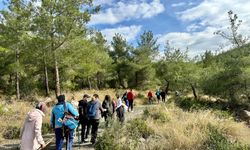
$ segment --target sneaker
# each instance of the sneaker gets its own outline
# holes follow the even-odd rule
[[[85,140],[84,138],[83,143],[88,143],[89,142],[86,138]]]

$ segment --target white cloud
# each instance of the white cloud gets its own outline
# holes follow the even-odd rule
[[[133,1],[129,3],[122,2],[122,1],[115,4],[111,7],[102,11],[98,14],[93,15],[91,18],[90,25],[101,24],[115,24],[126,20],[141,19],[150,18],[157,15],[161,13],[165,10],[164,5],[159,1],[161,0],[153,0],[152,2],[148,3],[145,1],[140,1],[142,2],[137,1]]]
[[[141,26],[137,26],[133,25],[131,26],[120,27],[114,28],[109,28],[101,30],[102,33],[106,38],[108,42],[112,41],[113,36],[117,33],[120,33],[128,42],[131,41],[135,40],[136,37],[141,30]]]
[[[180,7],[186,5],[186,3],[185,2],[181,2],[179,3],[175,3],[170,6],[174,7]]]
[[[162,45],[164,45],[168,39],[168,41],[170,41],[171,46],[173,46],[176,48],[180,48],[181,50],[185,50],[188,46],[189,52],[189,56],[193,57],[200,54],[204,53],[207,50],[218,50],[219,48],[218,42],[222,44],[225,44],[226,41],[219,36],[212,34],[218,29],[211,27],[209,27],[204,30],[205,31],[197,32],[189,32],[191,33],[185,32],[174,32],[163,35],[160,35],[159,38],[158,43]]]
[[[94,0],[93,3],[95,5],[107,5],[112,4],[114,0]]]
[[[201,28],[201,26],[196,24],[192,24],[188,26],[187,29],[188,32],[192,32],[197,30]]]
[[[221,37],[213,34],[215,31],[222,30],[226,30],[229,25],[228,15],[227,12],[232,9],[234,13],[238,14],[239,19],[241,19],[244,21],[240,27],[239,32],[244,35],[249,35],[250,31],[250,13],[249,11],[250,1],[242,0],[225,0],[221,1],[215,0],[205,0],[197,5],[191,8],[185,10],[181,12],[177,13],[177,17],[183,22],[191,24],[186,28],[187,32],[180,32],[168,33],[164,35],[159,35],[159,43],[164,44],[168,39],[174,47],[179,48],[183,50],[188,46],[190,51],[189,54],[190,56],[194,56],[202,53],[207,50],[218,50],[221,45],[227,45],[223,50],[230,48],[230,43]],[[199,29],[199,32],[196,30]]]

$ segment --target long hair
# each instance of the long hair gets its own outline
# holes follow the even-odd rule
[[[105,95],[105,96],[104,100],[108,100],[106,101],[111,102],[111,98],[110,95]]]

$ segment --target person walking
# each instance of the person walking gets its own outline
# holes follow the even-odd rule
[[[91,97],[87,94],[84,94],[83,97],[83,99],[79,101],[78,105],[79,119],[80,122],[79,122],[81,126],[81,142],[83,143],[87,142],[88,137],[90,130],[90,123],[88,119],[87,112],[88,98],[89,98]]]
[[[26,117],[22,128],[20,133],[21,141],[21,150],[37,150],[38,148],[42,148],[42,150],[45,146],[45,143],[43,139],[41,131],[42,125],[42,120],[45,115],[46,108],[46,104],[44,102],[40,102],[35,106],[37,107],[29,112],[28,113]]]
[[[125,120],[125,111],[127,108],[127,106],[126,105],[122,103],[122,100],[118,94],[116,95],[117,99],[117,105],[116,109],[117,117],[119,121],[119,122],[123,123]]]
[[[68,111],[69,114],[75,118],[79,116],[78,112],[76,111],[70,103],[66,102],[65,101],[65,96],[63,95],[59,95],[57,98],[58,102],[52,109],[51,113],[51,117],[50,122],[53,128],[55,133],[56,143],[56,150],[62,150],[64,138],[64,134],[65,134],[66,140],[66,150],[71,150],[72,148],[74,136],[74,129],[69,129],[64,126],[63,125],[63,121],[65,113],[65,106]]]
[[[128,110],[129,112],[129,108],[131,108],[131,112],[133,112],[133,105],[134,99],[134,95],[132,91],[132,89],[130,89],[130,90],[127,94],[127,98],[129,102],[129,105]]]
[[[157,89],[156,93],[155,94],[157,98],[159,104],[160,100],[160,96],[161,92],[160,89]]]
[[[113,113],[113,107],[110,95],[106,95],[102,104],[102,108],[106,110],[105,112],[104,110],[103,116],[105,120],[106,124],[106,126],[108,126],[111,120]]]
[[[150,90],[147,95],[149,102],[149,104],[153,104],[153,94]]]
[[[101,115],[104,111],[104,109],[103,109],[101,104],[99,100],[99,96],[96,94],[94,94],[91,101],[89,103],[87,107],[88,112],[87,112],[90,124],[92,128],[91,131],[91,141],[89,141],[93,144],[97,143],[96,142],[97,134],[100,120],[101,116]]]
[[[163,101],[165,104],[166,99],[165,101],[166,97],[166,93],[163,89],[160,93],[162,99],[162,103]]]

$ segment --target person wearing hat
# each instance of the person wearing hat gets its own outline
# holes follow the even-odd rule
[[[87,112],[88,98],[89,98],[91,97],[87,94],[84,94],[83,97],[83,99],[79,101],[78,106],[79,118],[80,124],[82,128],[81,129],[81,142],[87,142],[86,140],[88,137],[90,130],[90,124],[88,119]]]
[[[76,111],[70,103],[66,102],[65,101],[65,96],[63,95],[59,95],[57,98],[58,102],[52,109],[50,122],[52,126],[54,129],[56,141],[56,150],[62,150],[64,138],[63,134],[64,129],[63,128],[62,118],[63,120],[65,110],[64,106],[64,104],[71,116],[72,116],[75,118],[79,116],[78,112]],[[66,130],[67,132],[66,136],[67,140],[67,145],[66,150],[71,150],[73,144],[74,132],[74,128],[73,130],[69,129]]]
[[[21,150],[35,150],[39,148],[43,148],[45,147],[45,143],[43,139],[41,131],[42,125],[42,120],[45,115],[46,108],[46,104],[43,102],[39,102],[36,106],[36,108],[30,111],[27,115],[20,133],[21,141]]]

